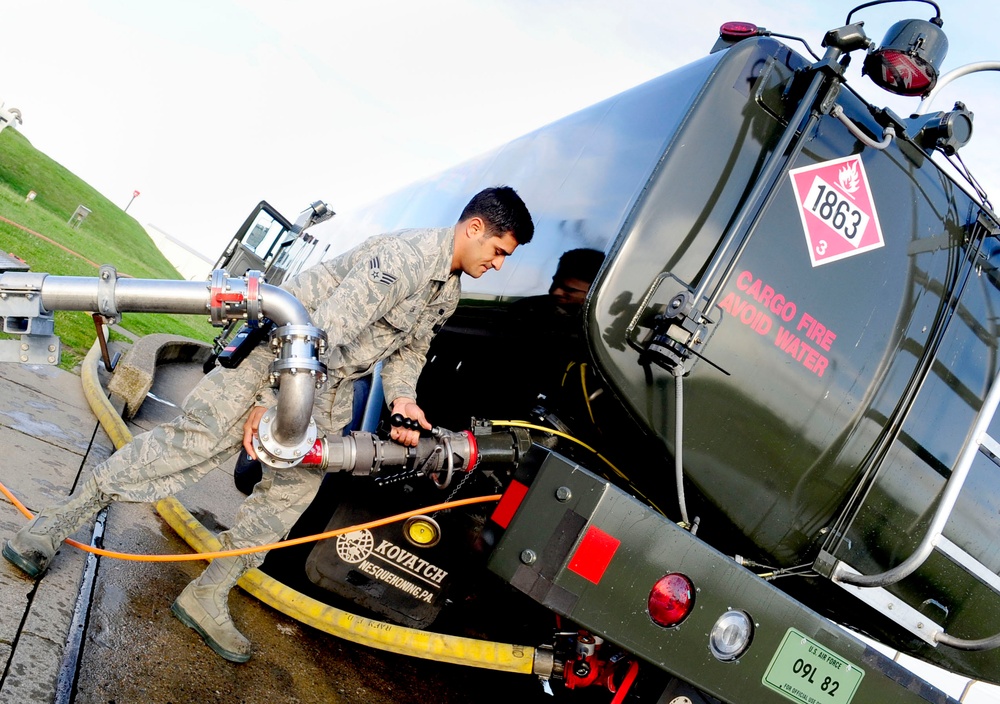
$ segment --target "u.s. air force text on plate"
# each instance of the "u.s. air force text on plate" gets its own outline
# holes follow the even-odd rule
[[[775,654],[762,680],[763,684],[780,693],[792,701],[804,704],[849,704],[865,675],[863,670],[812,639],[793,628],[789,628]]]

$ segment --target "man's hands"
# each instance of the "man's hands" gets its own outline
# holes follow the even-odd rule
[[[431,430],[432,426],[427,420],[423,411],[412,398],[400,397],[393,402],[391,414],[401,414],[404,418],[408,418],[417,422],[422,429]],[[262,406],[254,406],[243,426],[243,447],[252,459],[258,459],[257,455],[253,446],[253,440],[258,431],[259,422],[267,409]],[[417,445],[419,440],[419,430],[405,428],[400,426],[391,428],[390,436],[392,440],[404,445],[413,447]]]
[[[258,459],[255,451],[253,447],[253,439],[257,432],[260,421],[267,409],[262,406],[253,406],[243,428],[243,447],[251,458],[255,460]]]
[[[400,397],[393,402],[391,414],[399,414],[406,418],[414,420],[424,429],[431,430],[432,426],[427,420],[423,411],[412,398]],[[406,428],[401,426],[392,426],[389,438],[401,444],[412,447],[417,445],[419,440],[419,430]]]

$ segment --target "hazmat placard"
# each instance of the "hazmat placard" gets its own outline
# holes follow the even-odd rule
[[[866,172],[860,155],[854,155],[791,170],[790,176],[813,267],[861,254],[884,246],[884,240]]]

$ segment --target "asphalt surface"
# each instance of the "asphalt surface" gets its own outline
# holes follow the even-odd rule
[[[68,702],[92,704],[227,702],[323,702],[381,704],[404,702],[473,702],[509,699],[522,703],[552,701],[531,676],[505,674],[394,655],[347,642],[302,624],[235,589],[229,603],[236,623],[255,645],[252,660],[239,666],[222,660],[169,612],[174,597],[203,569],[205,562],[148,563],[93,557],[64,545],[46,575],[35,582],[5,561],[0,561],[0,703]],[[92,467],[113,452],[113,445],[89,409],[78,377],[54,367],[0,363],[0,480],[32,511],[69,494]],[[148,504],[115,503],[107,511],[103,538],[106,549],[143,554],[188,553],[190,549]],[[231,461],[177,497],[206,527],[218,531],[229,525],[243,496],[233,486]],[[135,434],[175,415],[176,405],[201,375],[200,365],[175,363],[161,366],[150,395],[129,427]],[[8,500],[0,495],[0,539],[6,539],[26,521]],[[90,543],[93,528],[87,525],[74,538]]]

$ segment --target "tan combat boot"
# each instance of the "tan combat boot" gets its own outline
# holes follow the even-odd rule
[[[111,503],[111,498],[101,492],[92,475],[78,489],[75,493],[62,502],[42,510],[12,538],[5,543],[2,550],[3,557],[33,578],[40,576],[47,568],[62,542],[86,523],[100,510]]]
[[[185,588],[172,605],[171,610],[184,624],[195,630],[216,653],[227,660],[239,663],[249,660],[251,653],[251,644],[234,625],[228,609],[228,596],[230,591],[247,568],[242,557],[218,558],[212,561],[202,574]]]

